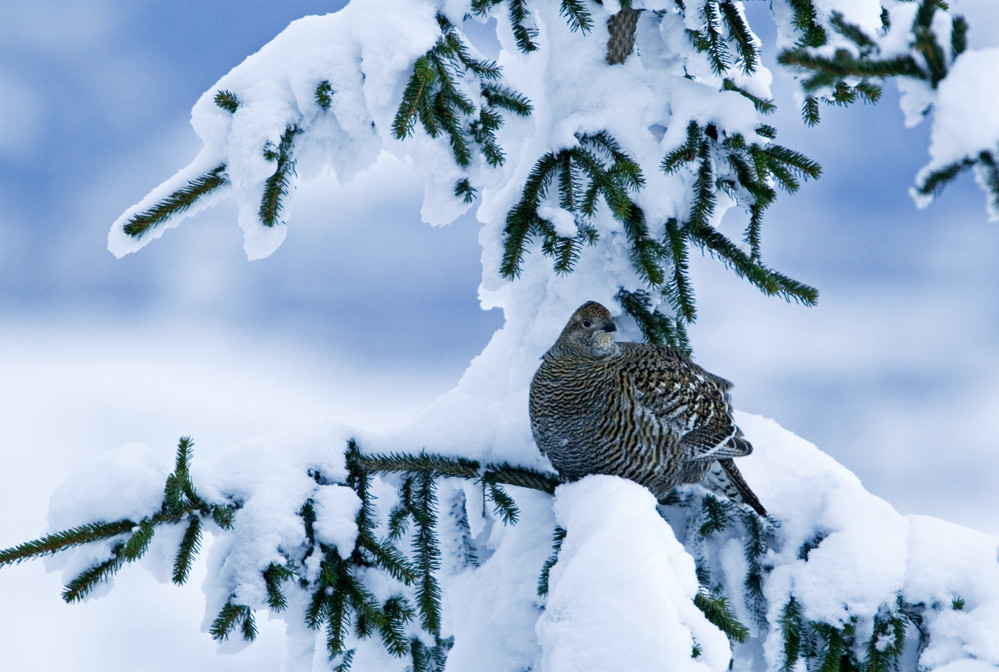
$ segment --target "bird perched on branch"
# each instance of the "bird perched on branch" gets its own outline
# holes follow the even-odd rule
[[[530,413],[534,440],[563,478],[571,480],[595,473],[621,476],[648,487],[659,500],[680,483],[701,483],[735,501],[747,504],[763,517],[767,512],[742,477],[732,458],[748,455],[753,449],[734,422],[727,380],[711,374],[668,345],[614,342],[615,326],[609,311],[599,303],[587,302],[573,314],[555,344],[546,352],[530,386]]]

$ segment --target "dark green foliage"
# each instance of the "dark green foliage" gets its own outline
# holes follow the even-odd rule
[[[749,629],[739,621],[729,606],[726,598],[718,592],[709,593],[701,591],[696,594],[693,602],[704,614],[708,621],[720,629],[733,642],[744,643],[749,637]]]
[[[560,526],[556,526],[553,533],[553,549],[552,553],[543,565],[539,578],[537,590],[538,597],[544,597],[548,595],[549,589],[549,580],[551,570],[557,562],[561,548],[563,542],[567,533],[565,529]]]
[[[763,212],[776,198],[772,182],[792,193],[799,188],[801,179],[817,178],[822,170],[818,164],[797,152],[773,143],[749,142],[739,133],[728,138],[712,124],[701,126],[695,122],[689,122],[686,142],[666,155],[659,167],[668,174],[674,173],[690,163],[696,176],[690,213],[685,223],[667,222],[668,256],[675,260],[671,281],[665,292],[678,314],[688,322],[693,320],[693,299],[686,273],[686,248],[691,243],[719,259],[740,276],[750,281],[766,294],[810,305],[817,303],[817,290],[768,268],[760,262],[760,230]],[[724,190],[751,213],[744,239],[751,246],[749,255],[711,225],[719,188]],[[772,135],[770,127],[760,127],[760,136],[769,139]]]
[[[149,518],[145,518],[140,523],[137,530],[120,546],[120,550],[116,551],[125,561],[133,561],[141,558],[149,546],[154,534],[155,530],[153,521]]]
[[[783,639],[784,657],[782,672],[790,672],[802,658],[809,672],[833,672],[862,670],[866,672],[897,672],[899,661],[905,648],[910,625],[919,625],[921,606],[905,603],[901,596],[897,596],[895,603],[882,605],[875,616],[870,631],[869,640],[858,637],[858,618],[852,617],[842,624],[835,625],[806,619],[796,598],[792,594],[782,610],[778,622]]]
[[[778,621],[783,637],[784,661],[782,668],[783,672],[789,672],[793,669],[801,654],[802,628],[802,618],[800,605],[792,595],[782,611]]]
[[[827,37],[825,30],[817,21],[817,13],[811,0],[788,0],[794,12],[793,26],[799,31],[799,37],[797,45],[801,47],[820,47],[826,43]]]
[[[858,26],[850,23],[837,11],[829,19],[830,27],[853,44],[851,49],[839,48],[830,56],[827,51],[815,49],[826,44],[826,39],[801,39],[795,47],[778,54],[778,63],[796,68],[804,77],[802,85],[808,96],[802,111],[804,121],[811,126],[819,121],[819,99],[829,104],[847,105],[857,101],[875,102],[881,97],[883,80],[893,77],[906,77],[921,80],[935,88],[946,75],[950,63],[967,48],[967,22],[960,16],[953,16],[947,49],[933,29],[933,20],[937,11],[947,11],[947,5],[939,0],[918,0],[919,4],[911,29],[914,39],[911,53],[886,58],[881,55],[876,40]],[[809,0],[790,0],[795,9],[796,25],[808,35],[817,29],[815,12]],[[931,185],[916,185],[924,193],[930,193],[958,173],[954,166],[948,166],[935,174]],[[882,22],[886,29],[891,23],[887,9],[882,11]],[[971,163],[977,162],[969,157]]]
[[[650,294],[643,290],[630,292],[622,288],[614,297],[622,307],[625,313],[632,317],[640,329],[647,342],[657,344],[667,344],[685,354],[690,355],[690,349],[683,321],[671,319],[658,310],[652,308],[652,300]]]
[[[454,195],[462,200],[466,203],[472,203],[474,200],[478,192],[470,183],[468,179],[462,179],[455,183]]]
[[[48,535],[37,540],[23,543],[11,548],[0,551],[0,566],[16,563],[46,555],[50,555],[73,547],[111,538],[128,532],[135,528],[137,524],[129,520],[122,520],[109,523],[100,522],[81,525],[67,530]]]
[[[953,610],[960,611],[964,609],[965,605],[965,601],[959,597],[955,597],[952,601],[951,606]]]
[[[419,638],[413,637],[410,642],[410,650],[413,672],[443,672],[448,653],[453,645],[453,638],[443,639],[436,635],[434,646],[429,647]]]
[[[215,104],[222,109],[230,113],[235,113],[239,106],[239,101],[237,97],[233,92],[226,90],[222,90],[217,92],[214,99]]]
[[[113,549],[111,558],[95,565],[82,572],[68,583],[62,594],[62,599],[68,603],[76,602],[83,599],[100,583],[110,580],[127,561],[121,553],[121,545],[119,544]]]
[[[726,528],[728,524],[728,516],[725,505],[722,501],[711,495],[708,495],[703,498],[702,503],[705,519],[699,530],[701,536],[706,537],[716,532],[720,532]]]
[[[632,245],[632,262],[639,274],[654,284],[661,276],[657,245],[649,236],[643,213],[632,200],[630,194],[644,186],[644,178],[638,165],[607,132],[577,135],[577,146],[545,154],[539,158],[525,184],[520,201],[508,212],[504,234],[504,253],[500,271],[505,277],[513,278],[519,275],[522,260],[528,244],[536,237],[542,238],[542,252],[555,260],[554,266],[556,273],[567,273],[571,271],[583,244],[591,244],[597,240],[596,230],[589,222],[598,209],[598,199],[603,200],[616,220],[622,223]],[[571,214],[575,220],[577,231],[575,236],[559,235],[552,221],[539,215],[539,209],[548,203],[549,191],[554,184],[559,195],[553,204]]]
[[[277,613],[283,610],[287,607],[287,600],[281,588],[282,583],[289,580],[294,577],[295,573],[293,569],[287,565],[272,563],[269,567],[262,572],[268,596],[267,602],[269,607]]]
[[[339,664],[334,668],[334,672],[349,672],[357,649],[350,649],[345,651],[344,651],[340,658]]]
[[[283,209],[283,200],[288,194],[291,184],[291,180],[294,174],[295,164],[292,154],[294,139],[301,131],[297,126],[291,125],[286,128],[276,148],[270,144],[264,148],[264,155],[267,160],[276,163],[275,171],[265,182],[259,214],[260,222],[267,227],[272,227],[280,222],[280,214]]]
[[[190,181],[175,192],[161,200],[150,209],[132,216],[123,226],[123,230],[126,234],[135,238],[140,238],[151,229],[161,224],[174,215],[184,211],[193,205],[199,199],[205,195],[227,184],[229,180],[225,174],[226,165],[222,164],[202,175]]]
[[[332,105],[332,98],[335,92],[332,85],[328,80],[324,80],[316,88],[315,96],[317,104],[325,111],[329,111]]]
[[[210,506],[197,495],[190,478],[189,465],[193,442],[186,436],[179,441],[174,471],[168,477],[164,487],[164,499],[159,512],[137,523],[129,520],[90,523],[53,534],[0,552],[0,566],[44,555],[52,554],[72,547],[112,538],[131,532],[127,538],[114,544],[111,549],[111,557],[86,569],[68,583],[62,597],[68,602],[79,601],[88,595],[97,584],[109,580],[127,563],[141,558],[148,548],[158,525],[187,523],[174,564],[172,579],[179,584],[186,582],[194,557],[200,548],[200,532],[202,519],[213,516],[217,509],[229,510],[229,520],[238,506],[231,504]]]
[[[695,49],[705,54],[715,74],[721,75],[730,70],[735,62],[745,74],[750,74],[756,71],[759,65],[760,55],[753,40],[751,31],[738,7],[729,0],[708,0],[698,7],[702,26],[699,30],[688,30],[687,35]]]
[[[412,74],[393,122],[393,136],[400,140],[410,136],[418,123],[431,138],[446,134],[456,163],[465,169],[472,163],[472,142],[490,166],[498,166],[504,163],[505,157],[497,142],[496,133],[504,123],[500,110],[527,117],[533,109],[529,101],[521,94],[497,83],[502,73],[494,62],[472,58],[459,30],[442,15],[437,15],[441,36],[433,48],[415,61]],[[458,86],[459,80],[477,81],[482,103],[475,103]],[[475,192],[466,179],[458,183],[455,194],[470,202]],[[480,3],[482,12],[488,11],[487,3]]]
[[[560,10],[560,14],[567,22],[572,32],[579,31],[586,33],[593,28],[593,20],[587,9],[585,0],[562,0]]]
[[[951,60],[955,59],[967,49],[967,39],[968,25],[965,19],[959,15],[952,18],[951,39]]]
[[[726,78],[723,82],[723,90],[732,91],[736,92],[750,100],[753,104],[756,110],[764,114],[771,114],[777,109],[775,103],[769,99],[764,99],[754,95],[744,89],[739,87],[730,79]]]
[[[537,36],[537,30],[532,24],[526,5],[526,0],[507,0],[509,8],[509,16],[515,40],[519,49],[526,54],[538,50],[538,46],[534,41]]]
[[[827,533],[819,531],[812,538],[805,542],[799,550],[797,555],[798,559],[807,561],[809,554],[814,550],[819,547],[823,540],[828,536]]]
[[[494,482],[484,479],[485,490],[487,498],[493,503],[493,512],[507,524],[514,524],[518,521],[519,515],[519,511],[512,497],[504,490]]]
[[[242,637],[246,641],[253,641],[256,637],[257,631],[253,611],[248,606],[239,604],[233,602],[232,596],[223,606],[219,613],[213,621],[209,629],[211,636],[218,641],[228,640],[230,634],[239,626]]]
[[[435,481],[431,471],[421,471],[416,477],[414,493],[414,507],[411,511],[416,530],[413,540],[413,548],[418,575],[416,595],[421,624],[426,631],[437,636],[440,632],[441,604],[442,593],[435,574],[440,567],[441,558],[439,545],[435,529],[437,524],[436,509],[437,502]]]
[[[188,517],[188,526],[179,546],[173,569],[172,579],[175,584],[182,585],[187,581],[194,558],[200,550],[201,534],[201,519],[194,514]]]
[[[763,592],[764,575],[767,569],[762,562],[768,548],[768,529],[764,521],[753,512],[740,511],[740,516],[745,527],[746,533],[744,547],[744,553],[747,561],[748,569],[744,582],[746,602],[754,612],[758,624],[762,626],[766,623],[766,599]]]

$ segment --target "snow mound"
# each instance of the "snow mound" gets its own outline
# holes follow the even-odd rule
[[[522,514],[518,523],[506,526],[484,506],[478,483],[444,479],[438,489],[444,606],[442,637],[453,638],[447,671],[537,669],[549,672],[619,669],[727,670],[776,670],[788,665],[788,622],[814,647],[796,654],[810,667],[825,654],[821,637],[840,637],[844,655],[863,660],[865,650],[896,651],[900,669],[976,670],[999,664],[999,539],[929,517],[900,515],[889,504],[865,490],[855,476],[823,452],[767,419],[741,413],[737,419],[756,451],[739,462],[745,476],[773,514],[765,522],[731,505],[724,530],[703,531],[705,490],[689,486],[664,508],[643,487],[612,476],[592,476],[558,488],[553,498],[541,492],[511,488]],[[263,437],[193,462],[193,478],[204,499],[240,501],[231,532],[213,530],[206,585],[206,627],[227,599],[266,611],[268,596],[261,572],[306,543],[300,509],[310,500],[316,513],[315,536],[343,550],[354,544],[359,498],[344,483],[343,449],[349,429],[327,425],[313,430]],[[100,463],[82,469],[53,495],[51,522],[56,529],[98,519],[154,515],[171,454],[133,445],[110,452]],[[304,627],[305,593],[293,592],[289,608],[275,615],[289,622],[286,670],[325,669],[321,632]],[[731,641],[694,601],[698,593],[722,595],[748,633],[744,642]],[[49,569],[63,568],[68,578],[110,553],[108,543],[65,551]],[[379,650],[376,637],[353,642],[365,670],[402,670],[408,663]],[[567,531],[549,575],[547,597],[537,597],[536,587],[556,525]],[[162,548],[139,561],[160,577],[180,536],[171,532],[158,541]],[[374,482],[381,523],[398,500],[391,476]],[[358,442],[364,452],[400,448],[400,437],[368,436]],[[386,597],[400,586],[371,575],[368,589]],[[761,574],[759,603],[747,586],[756,566]],[[755,556],[746,550],[762,531],[766,541]],[[897,622],[901,626],[889,636],[883,625]],[[474,546],[477,559],[471,561],[463,544]]]

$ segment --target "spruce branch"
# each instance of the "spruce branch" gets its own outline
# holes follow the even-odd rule
[[[92,566],[82,572],[67,584],[62,594],[62,599],[68,603],[81,601],[100,583],[110,580],[127,561],[120,551],[122,545],[118,544],[112,551],[112,557],[107,560]]]
[[[225,173],[226,165],[222,164],[192,180],[176,191],[163,199],[148,210],[133,215],[123,226],[123,231],[128,235],[134,238],[140,238],[150,230],[163,223],[173,216],[186,210],[195,204],[199,199],[217,189],[228,184],[228,179]]]
[[[782,672],[791,672],[794,668],[801,655],[802,629],[802,619],[801,608],[793,594],[784,607],[778,620],[782,632],[784,657]]]
[[[275,172],[265,182],[259,214],[260,223],[269,228],[280,223],[280,214],[284,207],[283,200],[288,194],[295,169],[295,162],[292,156],[293,143],[295,138],[302,130],[296,125],[289,125],[284,132],[277,147],[267,146],[264,151],[265,158],[276,163]]]
[[[585,3],[581,0],[561,0],[560,14],[567,22],[572,32],[578,31],[585,33],[589,32],[593,27],[593,21]]]
[[[217,641],[225,641],[238,626],[244,641],[253,641],[256,637],[257,631],[252,609],[245,605],[238,604],[233,602],[234,596],[230,596],[210,626],[209,631],[212,637]]]
[[[435,529],[437,523],[436,510],[437,498],[434,478],[428,470],[418,474],[416,478],[415,499],[415,507],[412,513],[416,529],[413,541],[413,549],[416,556],[416,565],[418,576],[416,591],[417,606],[420,616],[421,627],[429,633],[439,636],[441,619],[441,589],[435,574],[440,567],[441,555]]]
[[[512,485],[536,490],[550,494],[553,494],[560,481],[556,474],[512,465],[505,463],[492,463],[485,466],[482,479],[491,483]]]
[[[201,534],[201,519],[195,515],[190,515],[188,525],[183,536],[175,559],[172,576],[173,582],[182,586],[188,579],[194,558],[200,550]]]
[[[743,73],[752,74],[757,70],[759,63],[759,53],[751,31],[740,8],[729,0],[723,0],[718,6],[729,33],[734,41],[739,52]]]
[[[738,93],[752,102],[756,110],[763,114],[771,114],[777,109],[775,104],[772,99],[767,99],[761,98],[752,94],[745,89],[737,86],[731,79],[727,78],[723,80],[723,90],[728,91],[733,91]]]
[[[145,518],[139,523],[138,528],[119,548],[116,552],[125,560],[130,562],[138,559],[142,557],[149,546],[154,535],[155,530],[153,521],[149,518]]]
[[[412,73],[393,121],[392,135],[400,141],[412,135],[418,122],[432,139],[446,134],[455,163],[462,168],[470,167],[473,159],[472,146],[473,141],[489,166],[495,167],[504,164],[505,156],[495,134],[503,125],[502,110],[521,116],[528,116],[533,108],[525,96],[501,84],[501,70],[494,62],[474,58],[457,27],[439,13],[436,19],[442,34],[434,46],[414,62]],[[458,80],[478,82],[478,92],[484,104],[478,104],[466,95],[458,84]],[[460,182],[455,193],[469,203],[474,196],[473,190]],[[474,10],[488,12],[487,3],[478,3]]]
[[[621,287],[615,297],[623,311],[634,319],[647,342],[655,344],[667,344],[681,352],[689,355],[690,351],[689,345],[683,325],[679,319],[674,321],[656,309],[652,309],[652,299],[649,293],[643,290],[629,291]]]
[[[556,526],[553,533],[552,553],[543,565],[539,578],[537,590],[538,597],[547,597],[549,590],[550,574],[551,570],[557,562],[561,547],[567,533],[565,529],[560,526]]]
[[[517,524],[519,517],[519,510],[515,502],[511,496],[497,484],[484,479],[486,496],[494,505],[494,513],[501,518],[504,524]]]
[[[709,495],[703,498],[702,503],[702,507],[705,517],[705,521],[699,529],[699,533],[702,537],[706,537],[716,532],[724,530],[728,523],[727,507],[720,500],[713,496]]]
[[[315,98],[317,103],[323,111],[328,111],[331,109],[333,100],[332,99],[335,91],[332,85],[328,80],[323,80],[317,87],[315,93]]]
[[[282,583],[289,580],[294,577],[295,573],[292,568],[284,564],[271,563],[262,573],[268,597],[267,601],[268,605],[273,611],[278,612],[283,611],[287,606],[287,599],[280,587]]]
[[[718,593],[708,593],[701,590],[694,597],[694,603],[702,612],[708,621],[717,627],[733,642],[744,643],[749,637],[749,629],[738,620],[724,596]]]
[[[216,93],[214,100],[215,104],[220,108],[232,114],[236,112],[240,104],[238,98],[233,92],[226,90],[221,90]]]
[[[657,264],[650,262],[656,251],[655,243],[648,238],[644,223],[644,216],[629,194],[644,187],[645,180],[640,167],[608,132],[577,135],[578,146],[547,153],[540,157],[526,180],[520,201],[508,212],[504,232],[504,253],[500,271],[507,278],[517,278],[526,246],[536,236],[542,239],[542,253],[554,259],[554,271],[561,274],[570,272],[584,245],[597,241],[597,230],[588,222],[596,213],[598,200],[602,199],[616,219],[621,222],[637,247],[632,257],[633,264],[641,275],[651,273],[653,280],[660,272]],[[558,206],[573,214],[577,225],[577,236],[569,237],[558,234],[552,222],[539,215],[538,211],[545,203],[552,183],[558,183]]]
[[[111,538],[129,532],[138,525],[134,522],[127,519],[122,521],[89,523],[62,531],[0,551],[0,566],[16,563],[46,555],[51,555],[75,546],[84,545],[92,542]]]
[[[534,40],[537,36],[537,29],[528,23],[530,20],[530,14],[526,6],[526,0],[508,0],[509,17],[515,40],[519,49],[524,53],[529,53],[540,49]]]

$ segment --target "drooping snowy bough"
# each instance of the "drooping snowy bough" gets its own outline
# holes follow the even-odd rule
[[[584,300],[597,300],[624,313],[625,334],[689,349],[684,329],[696,316],[687,262],[691,246],[707,252],[767,293],[811,305],[817,292],[763,264],[760,246],[763,213],[781,189],[792,192],[820,167],[774,140],[768,72],[741,2],[733,0],[356,0],[338,13],[299,20],[201,96],[192,118],[205,147],[189,165],[126,212],[112,228],[108,246],[118,256],[135,251],[185,218],[225,198],[235,198],[249,258],[268,256],[285,238],[296,182],[329,171],[342,183],[374,165],[383,151],[406,157],[427,176],[423,218],[442,225],[477,205],[483,251],[482,305],[503,308],[506,321],[453,390],[392,436],[337,426],[253,441],[193,462],[191,440],[181,439],[173,464],[163,451],[127,445],[69,482],[53,497],[50,536],[0,552],[0,565],[46,555],[67,574],[66,600],[83,600],[130,562],[170,557],[169,578],[183,584],[199,548],[211,537],[207,596],[212,636],[254,638],[256,612],[269,609],[289,623],[285,669],[437,670],[778,670],[989,669],[999,664],[999,566],[996,539],[928,518],[900,515],[819,450],[758,416],[738,419],[757,451],[740,466],[773,515],[766,520],[690,487],[660,506],[641,486],[606,476],[558,486],[531,439],[525,407],[530,376],[567,315]],[[973,84],[979,101],[995,100],[997,52],[967,50],[967,24],[936,0],[772,0],[781,61],[799,74],[805,120],[817,122],[820,103],[878,99],[885,78],[899,77],[910,120],[933,115],[932,158],[913,189],[922,200],[969,166],[996,206],[999,123],[991,109],[966,107],[964,95]],[[721,216],[735,205],[747,213],[741,240],[721,231]],[[474,37],[494,27],[500,45],[495,61],[482,55]]]

